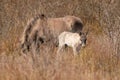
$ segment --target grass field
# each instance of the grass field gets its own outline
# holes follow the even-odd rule
[[[105,1],[97,0],[72,0],[74,1],[66,0],[12,0],[1,0],[0,5],[0,80],[120,80],[120,25],[120,1],[118,0],[103,0]],[[59,59],[56,58],[56,55],[57,47],[50,46],[46,44],[41,46],[41,50],[39,54],[32,53],[22,54],[21,53],[19,46],[19,40],[21,37],[24,29],[28,21],[37,14],[40,14],[38,13],[43,13],[48,17],[58,17],[68,15],[74,15],[81,18],[84,24],[84,27],[83,32],[90,28],[90,31],[87,37],[87,43],[86,47],[81,49],[80,54],[76,57],[74,57],[73,53],[71,48],[68,48],[63,51],[59,57]]]

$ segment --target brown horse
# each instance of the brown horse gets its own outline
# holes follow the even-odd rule
[[[40,45],[40,44],[45,42],[46,41],[53,41],[55,44],[57,40],[56,40],[60,33],[64,31],[77,32],[79,33],[79,31],[80,33],[83,27],[83,24],[80,18],[73,16],[67,16],[59,18],[48,18],[43,14],[39,14],[41,15],[38,15],[35,17],[30,21],[28,23],[24,31],[21,42],[22,42],[22,47],[23,53],[26,50],[30,51],[28,50],[33,46],[36,50]]]

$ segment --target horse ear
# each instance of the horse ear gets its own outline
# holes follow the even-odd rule
[[[88,29],[85,35],[87,36],[89,32],[89,29]]]

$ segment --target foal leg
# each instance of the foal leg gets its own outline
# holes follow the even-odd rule
[[[59,46],[57,52],[58,55],[62,49],[63,46]]]
[[[59,45],[57,52],[57,57],[55,58],[60,59],[60,57],[61,57],[64,45]]]
[[[77,57],[78,53],[76,49],[76,47],[73,47],[73,51],[75,57],[76,55]]]
[[[61,54],[60,53],[63,47],[62,44],[60,47],[60,44],[57,51],[56,60],[56,65],[57,69],[61,60]]]

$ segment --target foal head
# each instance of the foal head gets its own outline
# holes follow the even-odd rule
[[[84,47],[86,46],[87,36],[86,38],[87,34],[88,33],[84,33],[80,32],[80,36],[81,46]]]

